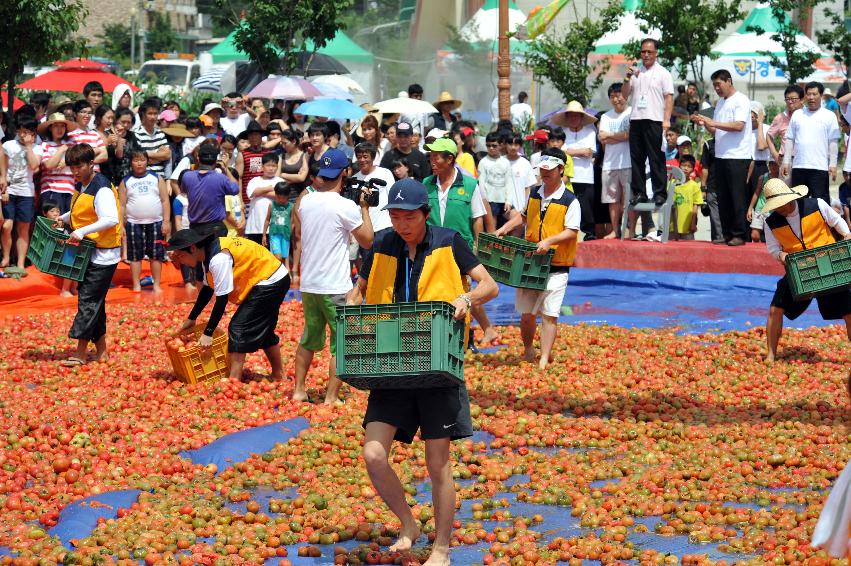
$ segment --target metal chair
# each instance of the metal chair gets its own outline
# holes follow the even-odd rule
[[[657,207],[654,202],[640,202],[634,205],[630,204],[632,197],[632,190],[631,183],[627,186],[626,203],[622,218],[621,229],[621,238],[623,241],[629,221],[629,212],[661,212],[661,242],[666,243],[669,238],[669,233],[673,207],[675,196],[675,188],[686,181],[685,173],[678,167],[672,167],[668,173],[667,192],[667,200],[661,207]]]

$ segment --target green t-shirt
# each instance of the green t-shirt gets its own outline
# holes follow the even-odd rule
[[[281,205],[273,201],[271,208],[271,215],[269,229],[269,235],[281,235],[288,239],[290,238],[291,230],[291,215],[293,203],[289,202],[285,205]]]

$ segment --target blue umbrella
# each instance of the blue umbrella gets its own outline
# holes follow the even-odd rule
[[[304,115],[317,116],[333,119],[348,120],[358,120],[366,114],[366,110],[346,100],[334,99],[317,99],[305,103],[299,106],[297,112]]]

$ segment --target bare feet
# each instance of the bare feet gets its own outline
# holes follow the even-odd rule
[[[101,362],[107,362],[109,358],[109,355],[107,351],[100,351],[96,352],[95,356],[92,361],[96,363]]]
[[[324,405],[329,406],[343,406],[345,405],[344,401],[338,398],[328,398],[326,397],[324,401]]]
[[[157,293],[162,293],[162,288],[158,285],[154,285],[153,288],[153,292],[159,294]]]
[[[309,399],[306,391],[294,391],[292,397],[293,401],[300,402],[309,402]]]
[[[534,348],[530,349],[525,350],[524,355],[524,361],[532,363],[535,362],[537,357]]]
[[[543,370],[544,368],[545,370],[549,362],[548,358],[546,358],[542,356],[539,362],[539,368]]]
[[[486,345],[491,343],[498,339],[499,335],[492,327],[487,329],[484,333],[481,343]]]
[[[134,285],[132,289],[132,292],[139,293],[141,292],[141,286],[135,285]]]
[[[68,290],[62,290],[59,296],[62,297],[73,297],[74,295]]]
[[[449,552],[448,548],[440,548],[434,547],[427,561],[422,566],[449,566],[450,564]]]
[[[617,237],[617,235],[615,231],[613,229],[613,231],[605,235],[602,239],[606,240],[611,239],[616,239]]]
[[[765,361],[769,363],[771,363],[775,362],[775,354],[772,352],[768,352],[765,357]]]
[[[196,290],[196,286],[194,284],[190,283],[186,283],[184,286],[185,289],[189,291],[194,291]]]
[[[389,547],[389,551],[393,552],[396,551],[403,551],[411,549],[420,535],[420,531],[415,524],[408,527],[403,527],[396,543]]]

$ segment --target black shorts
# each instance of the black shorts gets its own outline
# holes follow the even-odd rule
[[[815,297],[820,314],[824,320],[839,320],[851,313],[851,291],[843,290],[836,293]],[[776,290],[771,302],[771,306],[782,308],[786,317],[790,320],[796,320],[808,307],[813,299],[806,299],[798,302],[794,299],[786,277],[785,276],[778,281]]]
[[[366,413],[363,422],[364,429],[369,422],[380,422],[398,427],[394,439],[410,445],[418,430],[422,430],[420,436],[424,440],[447,438],[454,440],[468,437],[473,435],[469,398],[466,387],[454,387],[423,389],[383,389],[370,391]]]
[[[125,225],[125,229],[127,244],[127,259],[131,262],[137,262],[142,261],[146,256],[149,260],[162,261],[165,259],[165,249],[163,245],[162,220],[147,224],[135,224],[128,222]]]
[[[279,338],[275,333],[280,307],[285,298],[290,286],[290,276],[288,275],[279,281],[270,285],[255,285],[248,294],[231,319],[228,329],[228,351],[235,353],[250,353],[273,346],[279,343]]]

